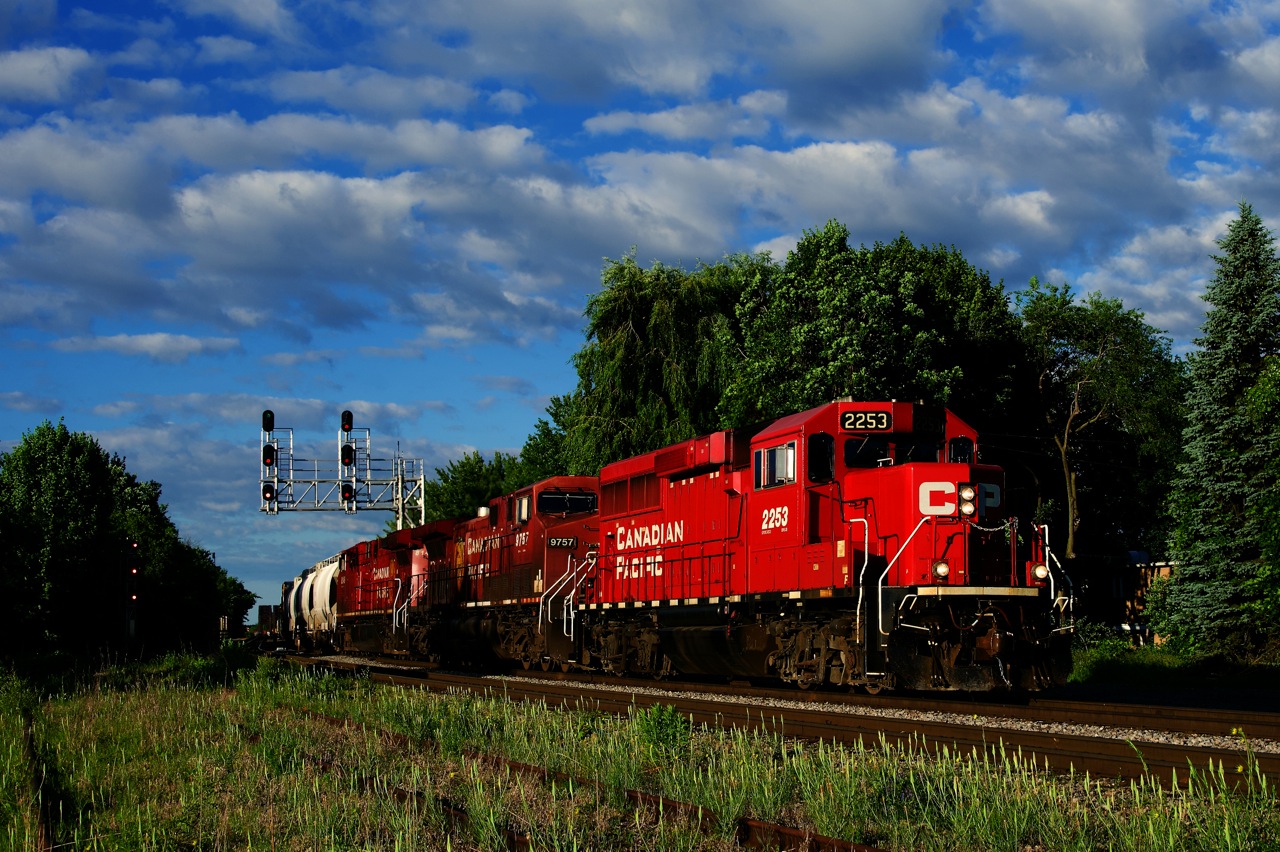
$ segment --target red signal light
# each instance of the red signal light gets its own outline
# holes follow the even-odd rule
[[[353,428],[353,413],[349,410],[344,410],[341,415],[341,427],[343,432],[350,432]]]
[[[355,447],[351,444],[345,444],[341,446],[340,459],[342,465],[348,467],[355,464]]]
[[[277,461],[277,447],[273,444],[266,444],[263,446],[262,457],[264,467],[273,467]]]
[[[341,497],[344,502],[352,502],[355,498],[355,491],[354,486],[350,483],[343,483],[341,487]]]
[[[272,483],[267,483],[263,485],[262,492],[263,501],[270,502],[276,499],[277,495],[275,487]]]

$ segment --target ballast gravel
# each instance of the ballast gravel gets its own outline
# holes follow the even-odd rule
[[[848,715],[919,721],[969,727],[1031,731],[1052,734],[1142,742],[1228,750],[1240,749],[1243,737],[1251,751],[1258,753],[1280,753],[1280,740],[1247,738],[1247,730],[1236,736],[1211,735],[1159,730],[1049,722],[1004,717],[949,713],[942,711],[923,711],[815,701],[792,701],[752,698],[753,703],[785,709],[821,710]],[[677,697],[720,702],[730,705],[740,705],[745,700],[731,695],[707,694],[691,691],[681,692],[633,685],[577,684],[583,689],[641,694],[662,697]],[[538,679],[504,675],[493,678],[514,681],[537,683]]]

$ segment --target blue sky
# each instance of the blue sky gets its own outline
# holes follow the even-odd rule
[[[121,0],[81,5],[43,0],[0,0],[0,339],[7,357],[0,389],[0,450],[46,419],[92,434],[142,478],[158,480],[178,528],[269,602],[296,570],[382,528],[387,514],[258,513],[259,414],[269,406],[312,458],[332,447],[343,407],[372,431],[375,456],[399,451],[437,467],[469,450],[517,452],[551,395],[571,390],[586,298],[598,289],[602,260],[636,250],[639,261],[685,265],[767,248],[780,260],[803,232],[836,218],[863,244],[907,234],[914,242],[951,244],[1014,291],[1033,276],[1124,299],[1186,350],[1198,333],[1214,244],[1245,198],[1273,228],[1280,220],[1275,140],[1280,122],[1280,2],[1204,3],[1170,0],[772,1],[407,0]]]

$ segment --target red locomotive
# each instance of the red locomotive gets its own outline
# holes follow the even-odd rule
[[[805,687],[821,684],[930,690],[1037,689],[1062,681],[1070,667],[1071,599],[1068,580],[1049,559],[1036,529],[1022,531],[1005,507],[1003,471],[978,462],[977,434],[950,411],[917,403],[839,401],[777,420],[759,429],[718,432],[606,466],[598,477],[555,477],[494,500],[474,520],[429,524],[358,545],[285,584],[285,602],[296,641],[350,650],[394,652],[443,661],[513,661],[524,665],[661,676],[671,674],[781,679]]]

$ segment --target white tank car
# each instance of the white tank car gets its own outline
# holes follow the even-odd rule
[[[313,644],[329,644],[337,625],[336,603],[337,599],[337,574],[342,564],[343,559],[341,553],[314,565],[306,581],[303,601],[306,605],[306,625]]]

